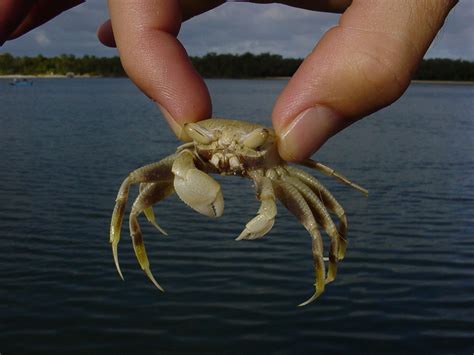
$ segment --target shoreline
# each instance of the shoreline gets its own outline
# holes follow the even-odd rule
[[[120,77],[107,77],[99,75],[92,75],[88,74],[80,75],[69,76],[60,74],[44,74],[36,75],[10,74],[8,75],[0,75],[0,79],[65,79],[98,78],[127,78],[126,76]],[[474,81],[466,81],[444,80],[412,80],[410,84],[429,84],[452,85],[474,85]],[[288,80],[292,77],[266,77],[244,78],[226,78],[205,78],[203,79],[218,80]]]
[[[436,84],[455,85],[474,85],[474,81],[463,81],[445,80],[412,80],[411,83],[424,84]]]
[[[0,75],[0,79],[25,79],[46,78],[62,78],[66,79],[77,78],[100,78],[104,76],[102,76],[96,75],[98,76],[86,74],[84,75],[78,75],[70,76],[59,74],[51,74],[29,75],[17,74],[19,75],[12,74],[8,74],[10,75]]]

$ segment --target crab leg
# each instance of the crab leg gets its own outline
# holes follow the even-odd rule
[[[318,227],[310,208],[302,195],[298,191],[297,189],[287,182],[279,180],[274,180],[273,183],[276,194],[279,200],[285,205],[288,210],[294,214],[310,234],[312,239],[312,250],[315,272],[315,292],[308,300],[300,304],[299,306],[303,306],[308,304],[315,300],[320,294],[324,292],[325,284],[325,268],[323,256],[323,248],[322,239],[318,229]]]
[[[322,226],[329,236],[331,241],[329,252],[329,265],[326,280],[326,284],[333,281],[335,279],[337,271],[338,253],[338,248],[340,237],[339,233],[326,208],[312,190],[302,182],[302,181],[295,177],[288,176],[283,179],[294,186],[301,194],[309,205],[318,224]]]
[[[194,161],[194,156],[192,152],[188,150],[183,150],[178,155],[172,166],[172,171],[175,176],[174,181],[174,188],[180,199],[193,209],[200,213],[210,217],[218,217],[222,215],[224,207],[224,202],[223,197],[219,183],[206,173],[196,168]]]
[[[144,244],[142,235],[138,220],[138,215],[146,209],[151,207],[155,203],[163,199],[172,194],[174,190],[171,182],[159,182],[153,183],[147,185],[133,203],[129,218],[129,224],[134,250],[138,261],[142,269],[157,288],[163,291],[162,287],[156,281],[151,272],[149,262]]]
[[[129,174],[127,178],[122,183],[118,192],[111,220],[110,231],[110,242],[112,245],[112,249],[115,265],[120,276],[123,280],[123,276],[119,266],[117,249],[120,238],[120,233],[130,186],[137,183],[147,183],[157,181],[172,181],[173,177],[171,170],[171,166],[175,158],[174,154],[158,162],[147,165],[137,169]]]
[[[319,162],[309,159],[307,159],[300,164],[317,170],[329,176],[333,176],[334,177],[341,182],[352,187],[353,188],[367,195],[368,195],[368,190],[355,183],[352,182],[344,176],[333,169]]]
[[[245,239],[250,240],[262,237],[272,229],[275,217],[277,213],[277,209],[275,201],[275,196],[271,181],[268,177],[263,176],[253,177],[257,192],[257,199],[261,201],[261,204],[256,217],[255,217],[247,223],[245,228],[242,232],[235,240],[241,240]]]
[[[168,235],[166,231],[158,225],[153,209],[152,205],[158,202],[162,199],[163,198],[161,198],[146,208],[144,208],[143,212],[149,222],[157,229],[163,234],[167,236]],[[139,189],[140,194],[152,185],[152,183],[141,183]],[[170,194],[175,191],[174,190],[170,192]]]
[[[348,224],[346,215],[344,210],[334,197],[316,178],[302,170],[291,166],[287,166],[286,169],[290,174],[291,176],[299,178],[305,185],[309,186],[320,199],[329,211],[333,212],[339,218],[339,225],[338,229],[340,237],[339,245],[338,258],[340,261],[344,258],[347,245],[347,236]]]

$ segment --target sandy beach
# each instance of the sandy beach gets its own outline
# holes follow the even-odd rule
[[[30,75],[26,75],[18,74],[16,75],[12,74],[10,75],[0,75],[0,79],[6,79],[23,78],[27,79],[44,78],[59,78],[70,79],[71,77],[66,75],[58,74],[50,74]],[[445,80],[447,81],[439,80],[412,80],[412,83],[434,84],[457,85],[474,85],[474,81],[459,81]],[[245,78],[244,80],[252,79],[265,80],[288,80],[292,77],[265,77],[263,78]],[[95,75],[85,74],[83,75],[75,75],[71,78],[98,78],[103,77],[99,75]],[[212,78],[215,79],[228,79],[226,78]]]

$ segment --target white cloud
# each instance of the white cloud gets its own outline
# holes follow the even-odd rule
[[[37,44],[41,47],[46,47],[50,45],[51,44],[51,40],[50,40],[45,32],[41,30],[39,30],[34,33],[34,38]]]
[[[318,40],[326,30],[337,23],[339,15],[313,12],[276,4],[267,5],[245,4],[225,4],[211,12],[192,19],[183,25],[179,38],[187,48],[189,55],[201,55],[211,51],[222,53],[240,53],[248,51],[255,53],[270,52],[280,54],[286,57],[305,57],[312,49]]]

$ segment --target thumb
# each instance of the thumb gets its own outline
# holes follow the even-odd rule
[[[408,0],[395,2],[355,0],[342,16],[338,25],[327,32],[312,52],[304,61],[281,94],[276,103],[272,115],[273,125],[279,137],[279,150],[282,157],[289,161],[299,161],[308,157],[322,146],[330,137],[362,117],[390,104],[400,97],[409,85],[411,77],[451,8],[455,5],[456,1],[430,1]]]

